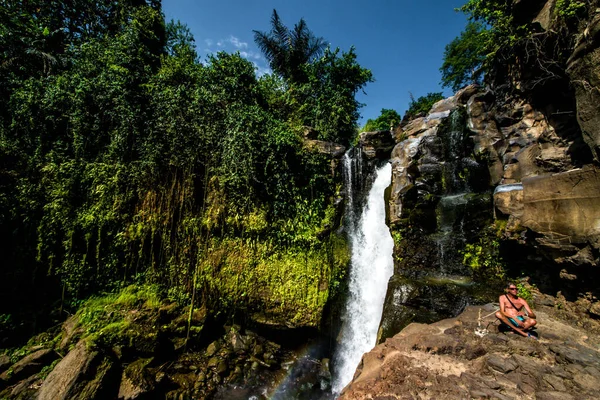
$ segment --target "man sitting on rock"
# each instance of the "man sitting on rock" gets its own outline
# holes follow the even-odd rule
[[[525,337],[530,337],[536,339],[536,336],[532,335],[530,331],[537,323],[535,319],[536,315],[531,309],[526,301],[522,298],[518,297],[516,284],[512,283],[509,283],[506,288],[507,293],[499,297],[500,311],[496,312],[496,316],[499,320],[519,334]],[[523,308],[527,313],[523,312]]]

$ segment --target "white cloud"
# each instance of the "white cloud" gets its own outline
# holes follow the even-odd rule
[[[240,55],[245,58],[248,59],[260,60],[262,58],[260,54],[253,51],[240,51]]]
[[[252,61],[255,67],[256,73],[257,76],[260,77],[267,74],[271,74],[272,72],[272,70],[268,67],[263,67],[256,63],[257,62]]]
[[[228,40],[231,44],[232,44],[237,48],[239,49],[244,48],[244,49],[248,47],[248,43],[246,42],[242,42],[236,37],[232,35],[231,34]]]
[[[219,48],[226,48],[232,46],[237,50],[248,49],[248,43],[242,41],[238,38],[230,34],[229,38],[222,38],[216,41],[216,42],[212,39],[205,39],[204,42],[208,48],[212,48],[215,46]],[[253,52],[250,52],[252,58],[259,59],[260,56]]]

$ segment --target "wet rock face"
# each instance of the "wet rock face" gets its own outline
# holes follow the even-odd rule
[[[555,312],[554,308],[541,306],[537,309],[539,341],[511,334],[498,333],[494,316],[483,319],[482,328],[488,328],[483,337],[476,336],[480,308],[482,318],[498,309],[492,304],[481,307],[469,307],[459,317],[440,321],[431,325],[413,324],[364,355],[353,380],[340,395],[341,400],[372,398],[396,398],[400,394],[408,398],[532,398],[565,399],[598,398],[600,394],[600,364],[599,337],[570,323]]]
[[[405,125],[391,154],[393,173],[389,207],[391,229],[401,239],[395,249],[395,277],[390,282],[379,338],[384,339],[410,321],[431,322],[430,316],[449,317],[460,311],[459,302],[447,308],[425,310],[426,295],[455,300],[453,284],[448,284],[446,293],[441,293],[439,284],[432,288],[430,280],[445,275],[471,276],[463,258],[466,244],[477,245],[484,228],[499,220],[496,240],[500,241],[500,255],[513,273],[534,276],[551,294],[563,289],[570,299],[588,290],[596,294],[598,290],[593,278],[594,269],[600,262],[598,231],[600,223],[598,170],[584,141],[585,128],[580,129],[571,111],[559,111],[564,104],[539,104],[516,97],[500,99],[492,90],[471,86],[435,105],[428,116],[410,121]],[[463,289],[462,302],[480,301],[483,297]],[[405,301],[393,303],[391,293],[406,292]],[[545,7],[544,2],[533,6],[531,13],[543,14]],[[488,201],[493,192],[493,205]],[[567,110],[571,100],[566,99]]]
[[[482,230],[492,219],[492,212],[488,169],[485,158],[478,159],[474,150],[476,145],[467,126],[466,101],[476,93],[477,87],[468,87],[451,98],[437,103],[427,118],[412,121],[404,128],[408,138],[397,144],[392,153],[392,185],[390,199],[390,222],[393,232],[398,238],[394,252],[395,256],[394,277],[390,280],[379,333],[379,341],[396,333],[410,322],[430,322],[457,315],[467,303],[474,301],[478,289],[469,284],[472,270],[464,265],[462,252],[466,244],[477,240]]]

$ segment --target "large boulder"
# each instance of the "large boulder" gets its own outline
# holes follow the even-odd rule
[[[494,202],[497,210],[518,222],[518,226],[528,228],[538,235],[536,242],[555,262],[582,265],[597,265],[597,254],[600,247],[600,172],[594,165],[583,168],[555,174],[546,174],[524,178],[521,184],[499,185],[494,194]]]
[[[589,243],[596,249],[600,249],[600,172],[597,168],[590,166],[589,167],[556,174],[539,176],[523,179],[523,214],[522,221],[523,225],[543,235],[559,244],[564,240],[570,244],[577,243]]]
[[[319,140],[309,139],[304,139],[304,145],[307,149],[319,152],[319,153],[327,155],[333,158],[339,158],[345,153],[346,149],[344,146],[336,143],[323,141]]]
[[[51,349],[40,349],[34,351],[15,363],[7,370],[0,374],[0,386],[4,386],[28,377],[42,370],[44,366],[49,364],[58,357],[55,351]]]
[[[89,348],[85,340],[81,340],[55,367],[46,378],[39,391],[38,400],[47,400],[104,399],[117,397],[119,377],[117,368],[111,357],[104,355],[100,351]]]

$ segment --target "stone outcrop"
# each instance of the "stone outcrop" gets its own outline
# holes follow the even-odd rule
[[[85,341],[81,340],[56,366],[44,381],[38,393],[38,400],[100,399],[114,397],[116,394],[114,390],[115,372],[115,364],[110,358],[97,351],[88,348]]]
[[[586,168],[550,175],[543,175],[523,179],[523,203],[524,207],[522,221],[524,226],[542,234],[549,240],[558,240],[567,239],[571,244],[588,243],[595,248],[600,248],[600,171],[592,166]]]
[[[500,333],[493,313],[498,305],[470,306],[457,317],[430,324],[413,324],[364,355],[352,381],[341,394],[340,400],[379,398],[481,399],[486,398],[509,399],[569,399],[598,398],[600,394],[600,339],[597,335],[599,322],[587,320],[583,316],[580,322],[585,328],[573,324],[574,314],[565,315],[556,307],[561,300],[538,294],[537,300],[549,306],[539,305],[535,311],[539,322],[537,332],[540,341],[507,333]],[[484,317],[481,324],[477,323],[479,317]]]
[[[364,132],[359,135],[359,145],[362,149],[363,153],[368,159],[372,159],[376,158],[381,159],[388,159],[393,148],[394,148],[395,144],[393,133],[388,130],[382,131]]]
[[[508,215],[511,221],[510,231],[526,228],[542,236],[535,238],[539,249],[555,262],[562,263],[594,266],[598,264],[597,251],[600,247],[600,173],[596,167],[590,165],[583,168],[555,174],[545,174],[523,179],[522,183],[515,185],[503,185],[498,187],[494,195],[495,206],[499,212]],[[582,260],[582,251],[586,254]]]
[[[57,354],[51,349],[43,348],[32,352],[15,363],[0,375],[0,387],[3,387],[17,381],[41,371],[44,366],[51,363],[55,359],[57,358]]]
[[[69,318],[63,325],[62,338],[53,345],[65,356],[60,360],[52,347],[23,349],[29,353],[15,363],[2,359],[3,370],[0,391],[0,398],[52,400],[97,399],[120,399],[124,400],[162,398],[172,399],[189,398],[230,398],[241,390],[248,398],[273,389],[273,384],[295,356],[277,343],[237,325],[221,327],[212,333],[213,339],[209,344],[198,341],[201,336],[196,332],[189,341],[189,348],[184,351],[185,331],[179,329],[188,319],[189,313],[170,303],[153,313],[148,309],[127,310],[127,315],[136,315],[129,325],[132,331],[119,333],[121,339],[91,340],[76,318]],[[323,393],[322,384],[328,385],[331,378],[327,359],[321,360],[307,357],[302,371],[307,375],[293,378],[304,382],[294,386],[289,390],[312,391],[306,384],[312,384],[316,392]],[[164,352],[157,346],[149,346],[144,337],[150,335],[156,336],[156,331],[169,331],[169,350]],[[292,334],[279,332],[280,341],[293,341]],[[199,318],[192,313],[192,320]],[[306,340],[306,330],[302,336]]]
[[[345,153],[346,149],[344,146],[336,143],[310,139],[304,139],[304,145],[307,149],[312,150],[318,151],[320,153],[328,155],[334,158],[339,158]]]

